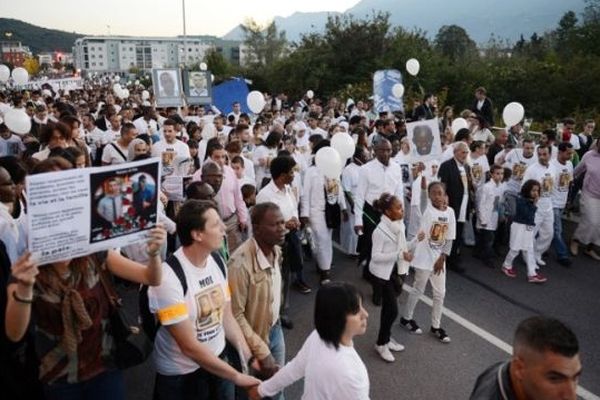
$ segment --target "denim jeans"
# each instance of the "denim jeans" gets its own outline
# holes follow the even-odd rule
[[[568,249],[563,237],[562,233],[563,229],[562,224],[562,218],[561,218],[563,210],[562,208],[553,208],[554,214],[553,235],[552,244],[555,250],[558,260],[567,259],[569,255]]]
[[[285,344],[283,332],[280,322],[278,321],[271,329],[269,335],[269,349],[277,365],[281,367],[285,366]],[[283,391],[270,398],[276,400],[284,400],[284,395]]]
[[[125,389],[122,371],[118,370],[109,370],[98,375],[88,380],[75,383],[57,383],[44,386],[44,393],[47,400],[104,400],[108,399],[115,400],[125,400]]]
[[[221,378],[208,372],[201,368],[199,368],[190,374],[170,376],[162,375],[157,373],[155,382],[154,393],[154,400],[235,400],[235,387],[232,382]],[[226,361],[226,351],[219,357]]]

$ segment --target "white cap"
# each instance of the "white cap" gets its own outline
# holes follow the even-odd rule
[[[303,121],[298,121],[294,126],[294,130],[297,131],[307,130],[307,126],[306,125]]]

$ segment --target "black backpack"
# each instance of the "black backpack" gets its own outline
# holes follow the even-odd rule
[[[140,291],[139,302],[139,309],[143,328],[147,336],[154,342],[155,337],[160,326],[160,324],[154,314],[150,311],[148,295],[148,285],[143,285]],[[183,268],[180,262],[176,256],[172,253],[165,261],[172,269],[179,280],[183,289],[184,297],[187,293],[188,287]],[[210,254],[216,262],[224,276],[227,280],[227,275],[225,263],[223,259],[218,251],[215,251]]]

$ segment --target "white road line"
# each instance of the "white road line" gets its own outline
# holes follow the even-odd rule
[[[447,317],[483,339],[497,347],[508,354],[512,355],[512,346],[485,330],[452,311],[444,307],[443,310],[443,314]],[[600,400],[600,397],[580,386],[577,386],[577,393],[583,400]],[[426,304],[432,307],[432,299],[427,296],[422,295],[420,299]],[[410,286],[404,285],[404,288],[409,291],[413,291]]]

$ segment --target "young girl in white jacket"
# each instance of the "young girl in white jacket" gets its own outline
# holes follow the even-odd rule
[[[422,240],[425,236],[421,234],[407,244],[403,219],[404,212],[402,200],[388,193],[383,193],[379,199],[374,202],[373,207],[382,213],[382,218],[372,235],[372,256],[369,268],[374,278],[374,284],[379,285],[382,296],[382,303],[379,333],[375,349],[386,362],[393,362],[395,358],[390,351],[404,351],[404,346],[395,341],[391,336],[391,328],[398,315],[397,298],[401,292],[402,284],[401,276],[407,274],[412,256],[411,252],[414,248],[417,240]]]

